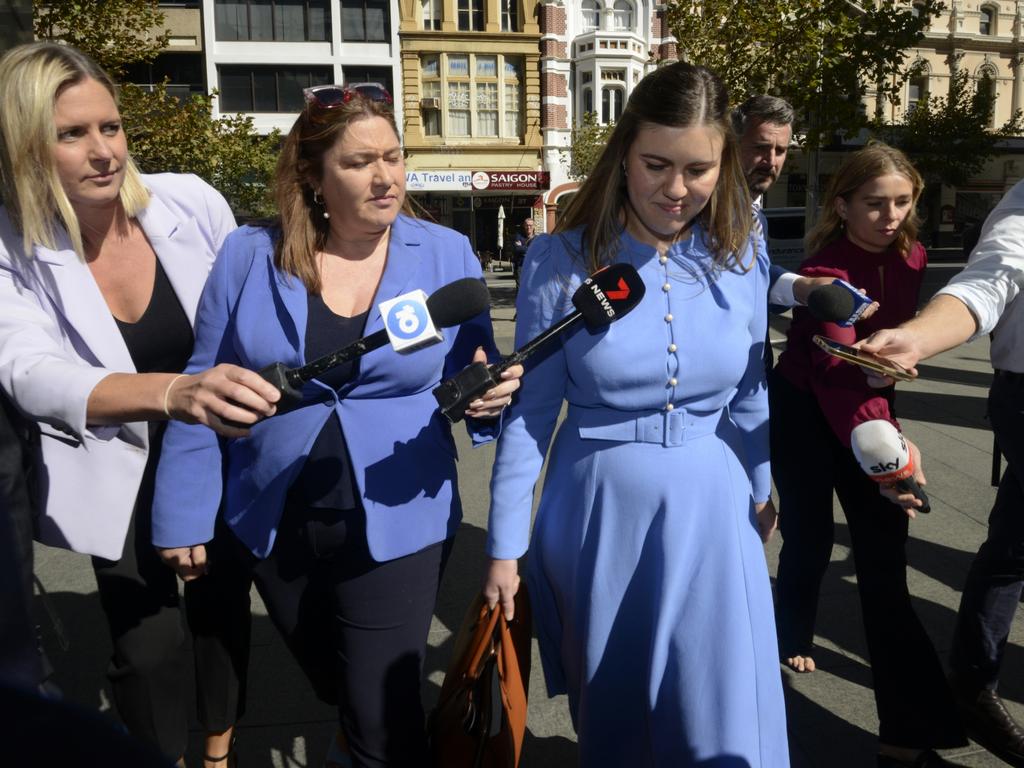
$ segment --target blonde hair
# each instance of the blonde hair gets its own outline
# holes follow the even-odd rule
[[[805,251],[808,256],[814,255],[827,245],[844,236],[844,223],[836,209],[835,201],[839,198],[849,202],[854,193],[865,183],[884,175],[897,174],[907,179],[912,184],[912,203],[910,211],[903,221],[894,243],[900,255],[906,258],[917,238],[919,223],[916,206],[924,188],[923,178],[903,152],[883,143],[879,142],[870,144],[848,156],[831,179],[822,202],[821,215],[818,221],[805,237]]]
[[[3,195],[14,228],[21,232],[26,255],[30,255],[35,244],[53,249],[57,248],[57,227],[63,225],[76,252],[84,258],[84,248],[78,218],[65,192],[53,160],[52,149],[57,140],[54,113],[55,101],[63,88],[91,79],[99,83],[118,101],[114,83],[96,62],[74,47],[48,42],[37,42],[14,47],[0,59],[0,180],[3,186]],[[127,216],[134,217],[148,205],[149,195],[133,162],[128,158],[119,199]]]
[[[740,265],[738,259],[748,241],[752,220],[751,204],[739,157],[736,138],[731,125],[727,90],[718,76],[708,69],[683,62],[677,62],[651,72],[633,89],[625,108],[592,172],[588,176],[556,225],[554,232],[563,232],[583,226],[583,247],[588,271],[594,271],[616,259],[628,201],[623,163],[640,129],[646,124],[677,127],[706,126],[715,128],[724,139],[719,179],[707,204],[698,217],[708,235],[715,263],[721,267],[749,269],[751,265]]]
[[[398,138],[399,134],[392,109],[386,104],[354,93],[348,100],[330,107],[321,107],[314,102],[307,104],[296,120],[285,140],[276,165],[273,188],[280,219],[280,233],[275,239],[274,257],[277,268],[300,279],[310,293],[319,293],[322,287],[315,254],[325,248],[330,226],[323,215],[323,206],[314,201],[315,181],[323,176],[323,157],[354,120],[379,116],[388,122]],[[409,199],[406,195],[400,211],[410,217],[416,217]]]

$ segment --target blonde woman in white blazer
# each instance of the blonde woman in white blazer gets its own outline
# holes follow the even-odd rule
[[[92,60],[68,46],[37,42],[12,49],[0,61],[0,159],[5,207],[0,208],[0,385],[25,415],[38,423],[41,439],[38,537],[42,542],[92,555],[100,596],[115,645],[109,673],[118,709],[129,729],[183,765],[187,731],[184,650],[175,574],[161,564],[149,542],[152,481],[164,421],[170,418],[207,425],[227,437],[247,434],[222,423],[221,418],[246,423],[273,412],[277,392],[254,373],[228,364],[189,377],[180,374],[191,352],[196,308],[216,252],[236,223],[223,197],[197,177],[171,174],[141,176],[129,158],[111,80]],[[227,649],[218,641],[196,637],[200,690],[200,719],[208,729],[206,765],[226,766],[233,725],[243,703]],[[235,607],[242,626],[238,654],[247,652],[248,605]],[[187,589],[191,626],[208,623]]]

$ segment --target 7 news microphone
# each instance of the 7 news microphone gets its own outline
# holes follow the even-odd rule
[[[607,266],[587,278],[571,297],[576,310],[527,343],[518,350],[495,364],[474,363],[440,384],[433,392],[442,413],[453,423],[462,420],[470,403],[482,394],[501,382],[501,374],[510,367],[523,362],[547,342],[581,321],[591,330],[598,330],[621,318],[635,307],[644,296],[645,286],[636,269],[630,265],[621,263]]]
[[[894,483],[901,492],[913,494],[923,505],[915,510],[925,513],[931,512],[929,498],[913,476],[915,467],[905,439],[893,424],[883,419],[865,421],[851,431],[851,444],[856,459],[862,470],[878,484]]]
[[[442,341],[443,337],[437,329],[456,326],[473,318],[488,309],[491,300],[488,291],[481,279],[463,278],[441,287],[429,296],[422,290],[413,291],[379,304],[385,328],[353,342],[334,352],[316,359],[301,367],[289,368],[279,361],[258,371],[259,375],[278,389],[281,395],[275,416],[298,408],[303,399],[301,390],[304,384],[333,367],[353,360],[381,347],[390,342],[396,352],[405,353]],[[246,429],[253,425],[225,420],[231,426]]]

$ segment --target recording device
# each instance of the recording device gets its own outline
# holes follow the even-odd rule
[[[332,368],[362,356],[389,343],[400,353],[407,353],[441,341],[443,337],[437,329],[457,326],[488,309],[490,301],[488,290],[481,280],[473,278],[463,278],[441,287],[428,297],[422,290],[417,290],[379,304],[385,328],[298,368],[287,368],[284,363],[276,362],[258,371],[259,375],[280,391],[276,414],[286,413],[298,407],[303,399],[301,390],[304,384]],[[246,429],[253,425],[224,420],[230,426]]]
[[[865,421],[851,431],[851,444],[856,459],[862,470],[878,484],[894,483],[901,492],[913,494],[923,505],[915,510],[928,514],[931,510],[929,498],[913,476],[915,468],[905,438],[891,423],[883,419]]]
[[[807,307],[816,318],[825,322],[833,322],[843,327],[852,326],[872,303],[870,298],[862,294],[848,282],[836,278],[832,283],[820,286],[812,290],[808,296]]]
[[[521,363],[547,342],[582,320],[590,330],[598,330],[621,318],[635,307],[644,296],[645,286],[636,269],[627,264],[612,264],[589,276],[571,297],[575,311],[527,343],[522,348],[495,364],[475,363],[443,382],[432,391],[442,412],[452,423],[461,421],[470,402],[501,382],[501,374],[511,366]]]
[[[892,361],[819,335],[813,335],[813,342],[829,354],[872,371],[883,374],[897,380],[904,381],[911,381],[914,377],[908,371]]]

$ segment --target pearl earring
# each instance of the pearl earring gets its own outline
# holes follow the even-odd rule
[[[313,201],[316,205],[320,206],[323,210],[322,215],[325,220],[330,218],[330,214],[327,210],[324,203],[322,196],[319,190],[314,190],[313,195]]]

